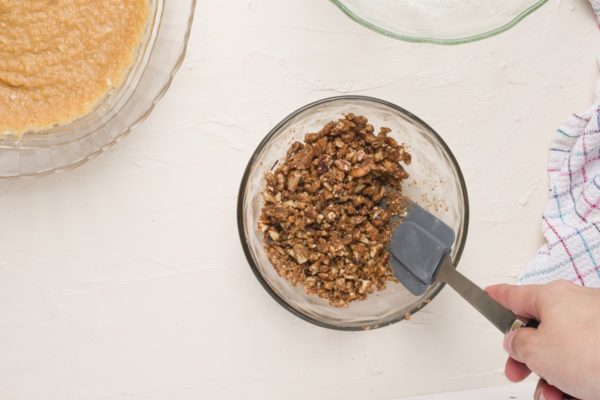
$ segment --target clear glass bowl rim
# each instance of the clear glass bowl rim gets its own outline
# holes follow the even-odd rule
[[[458,267],[467,240],[470,214],[466,182],[457,160],[447,144],[437,132],[421,119],[409,111],[393,103],[377,98],[359,95],[344,95],[322,99],[308,104],[298,109],[287,116],[272,129],[259,144],[247,164],[240,186],[238,194],[237,215],[238,232],[243,250],[249,265],[255,276],[267,293],[281,306],[296,316],[310,323],[320,327],[341,331],[360,331],[381,328],[398,322],[406,318],[402,316],[370,327],[350,326],[339,326],[320,321],[302,313],[284,300],[273,290],[262,275],[252,256],[250,248],[247,242],[244,226],[244,201],[246,188],[251,169],[262,150],[287,122],[303,112],[329,102],[335,102],[341,100],[357,100],[377,103],[391,108],[408,116],[424,126],[438,142],[450,159],[456,170],[459,183],[464,201],[463,206],[464,213],[463,234],[459,237],[457,252],[454,261],[455,267]],[[424,308],[430,302],[424,302],[412,308],[409,312],[412,315]],[[433,300],[446,285],[441,283],[428,299]]]
[[[486,32],[462,38],[450,39],[444,39],[428,37],[421,37],[405,35],[387,30],[365,20],[351,11],[339,0],[329,0],[347,15],[351,19],[355,22],[373,31],[389,37],[409,42],[437,44],[442,45],[455,45],[467,43],[485,39],[499,34],[509,30],[535,11],[545,4],[549,0],[539,0],[518,15],[512,20],[501,26]]]

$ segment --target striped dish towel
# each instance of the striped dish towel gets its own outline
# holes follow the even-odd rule
[[[550,197],[543,216],[542,229],[546,242],[525,272],[517,279],[520,284],[545,283],[560,279],[565,279],[583,286],[600,287],[600,80],[596,87],[596,101],[586,113],[574,115],[558,129],[556,138],[551,144],[548,169],[550,185]],[[600,0],[590,0],[591,4],[600,21]]]

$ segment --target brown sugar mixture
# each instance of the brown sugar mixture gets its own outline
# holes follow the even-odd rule
[[[306,293],[317,295],[336,307],[345,307],[353,300],[364,300],[368,294],[385,289],[387,282],[396,280],[388,264],[389,258],[387,246],[393,230],[392,217],[405,214],[405,202],[401,194],[401,183],[409,177],[402,164],[410,164],[411,157],[404,147],[387,135],[391,129],[381,128],[377,135],[365,116],[347,115],[343,118],[325,125],[320,132],[306,135],[303,143],[295,142],[289,149],[284,162],[275,170],[266,174],[266,186],[262,194],[265,204],[261,212],[259,227],[264,234],[263,241],[267,256],[278,273],[293,285],[302,284]]]
[[[135,52],[139,46],[149,16],[149,5],[147,0],[0,0],[0,133],[7,132],[18,134],[69,122],[88,113],[109,90],[119,87],[132,64]]]

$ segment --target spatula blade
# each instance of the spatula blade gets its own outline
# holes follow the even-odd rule
[[[398,280],[413,294],[420,295],[424,293],[429,286],[435,282],[436,273],[443,259],[451,250],[455,237],[454,231],[446,224],[438,218],[417,205],[412,205],[409,209],[406,217],[392,235],[390,246],[391,255],[390,264]]]

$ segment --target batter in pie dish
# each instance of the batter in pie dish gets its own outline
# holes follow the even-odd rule
[[[148,0],[0,0],[0,133],[21,134],[68,123],[90,112],[109,91],[121,85],[132,65],[148,22],[149,8]]]

